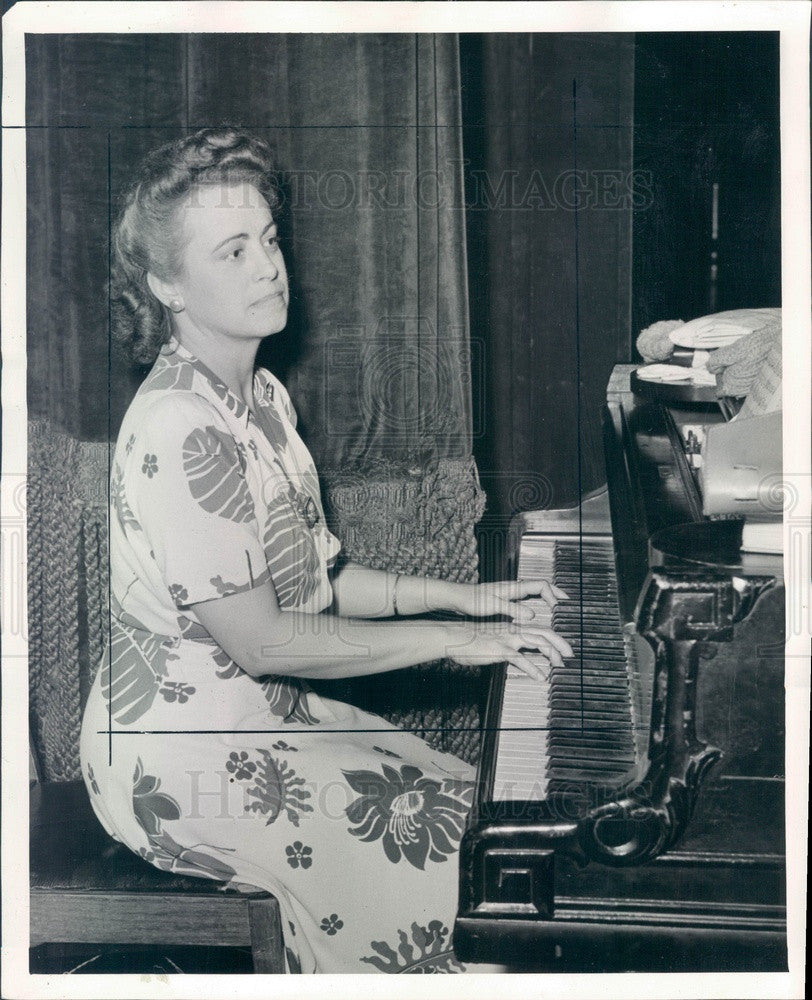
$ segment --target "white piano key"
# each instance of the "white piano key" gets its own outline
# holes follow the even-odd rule
[[[499,735],[497,745],[493,795],[495,800],[521,800],[530,797],[538,798],[546,788],[545,770],[546,764],[546,730],[549,713],[548,701],[549,685],[530,678],[525,674],[508,672],[505,681]],[[535,727],[531,728],[510,729],[510,727]]]
[[[509,664],[506,674],[496,752],[493,796],[495,800],[537,799],[546,796],[548,787],[547,770],[549,738],[547,727],[550,723],[549,684],[530,677]],[[564,577],[569,581],[565,587],[572,602],[558,614],[567,624],[559,629],[564,638],[577,643],[579,630],[583,626],[586,635],[601,635],[605,629],[605,612],[617,605],[617,594],[613,571],[613,554],[610,539],[584,538],[581,542],[574,536],[562,541],[558,558],[559,578]],[[556,571],[556,537],[526,535],[521,542],[517,571],[518,578],[555,580]],[[553,628],[555,609],[537,596],[530,596],[521,603],[534,613],[534,623],[544,628]],[[583,592],[588,602],[583,605],[581,615],[573,614],[573,603],[577,601],[579,592]],[[530,660],[546,670],[548,665],[537,655],[529,654]]]

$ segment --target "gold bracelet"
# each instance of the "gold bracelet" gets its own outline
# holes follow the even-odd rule
[[[397,603],[397,589],[401,574],[398,573],[394,584],[392,597],[393,607],[393,615],[398,617],[399,613]]]

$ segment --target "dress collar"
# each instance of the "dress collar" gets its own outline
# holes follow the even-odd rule
[[[174,335],[170,335],[169,339],[161,348],[160,353],[168,357],[174,354],[178,358],[190,364],[206,381],[210,386],[219,400],[224,403],[237,419],[251,418],[252,414],[248,406],[232,392],[230,388],[203,362],[180,343]],[[258,383],[258,374],[255,370],[253,378],[254,390]]]

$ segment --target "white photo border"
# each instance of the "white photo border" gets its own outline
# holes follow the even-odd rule
[[[2,525],[20,517],[20,494],[26,475],[26,256],[25,33],[128,33],[443,32],[780,31],[783,323],[785,356],[795,363],[784,365],[784,469],[797,492],[801,510],[810,510],[810,289],[809,2],[774,2],[690,2],[459,3],[217,2],[18,3],[3,17],[2,312]],[[280,977],[246,976],[49,976],[28,974],[28,836],[27,649],[21,636],[2,636],[2,771],[3,995],[16,998],[55,997],[232,997],[236,998],[297,997],[456,997],[475,991],[494,998],[538,994],[548,998],[608,997],[786,998],[803,997],[810,685],[809,680],[809,575],[791,593],[807,625],[807,633],[787,638],[787,697],[787,806],[790,972],[764,974],[548,975],[429,977],[420,981],[377,976]],[[3,556],[3,570],[24,581],[25,567]],[[810,551],[807,521],[806,559]]]

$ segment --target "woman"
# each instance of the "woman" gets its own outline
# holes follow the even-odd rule
[[[269,150],[262,142],[230,130],[207,130],[161,147],[147,158],[125,200],[114,234],[115,327],[137,361],[155,363],[124,417],[111,471],[111,640],[86,705],[81,742],[82,767],[95,811],[108,832],[158,867],[274,892],[282,909],[288,967],[293,972],[462,971],[449,946],[457,896],[456,853],[472,797],[474,769],[381,719],[309,691],[306,679],[357,676],[402,668],[448,656],[465,665],[509,660],[536,677],[542,672],[519,649],[536,648],[552,663],[571,653],[564,640],[530,621],[522,626],[368,621],[441,609],[470,615],[533,617],[517,600],[533,593],[555,602],[550,584],[458,585],[336,564],[340,545],[325,525],[315,468],[295,429],[296,417],[285,389],[270,372],[254,368],[258,345],[285,326],[290,289],[276,230]]]

